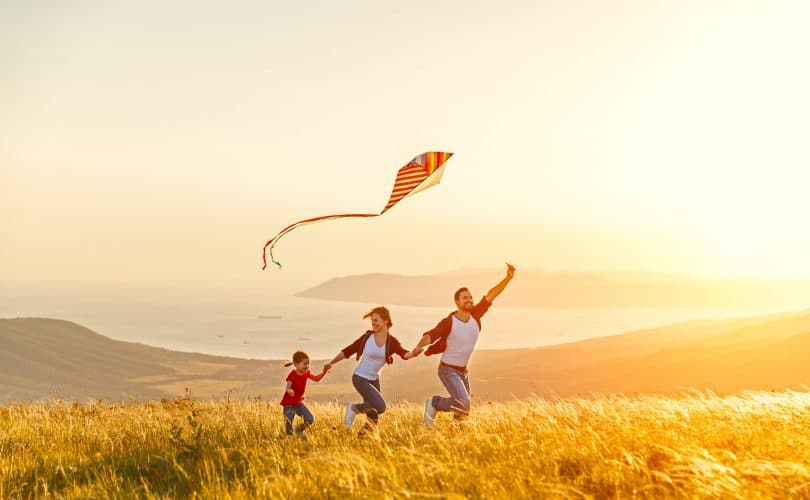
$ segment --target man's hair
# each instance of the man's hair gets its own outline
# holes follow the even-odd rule
[[[469,292],[469,289],[466,287],[461,287],[463,288],[459,288],[454,294],[454,299],[456,302],[458,301],[461,294],[466,291],[467,292]]]

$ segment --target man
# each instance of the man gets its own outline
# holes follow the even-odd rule
[[[461,288],[455,292],[454,297],[457,310],[440,321],[435,328],[425,333],[411,354],[416,357],[426,345],[431,344],[426,351],[426,355],[442,353],[438,371],[439,378],[449,393],[449,397],[434,396],[425,402],[424,420],[427,427],[432,425],[437,412],[453,412],[456,419],[464,418],[470,411],[470,387],[467,366],[477,341],[481,328],[481,318],[513,278],[515,271],[515,267],[507,263],[506,277],[493,287],[477,304],[473,305],[472,295],[467,288]]]

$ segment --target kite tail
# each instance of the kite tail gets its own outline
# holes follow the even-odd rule
[[[272,251],[275,245],[274,242],[277,239],[275,238],[268,241],[265,245],[262,254],[263,264],[262,271],[267,267],[267,254],[269,253],[271,262],[272,261],[280,270],[282,267],[281,263],[275,260],[273,256]],[[268,246],[270,247],[268,251]]]
[[[262,252],[263,265],[262,270],[264,270],[267,266],[267,255],[269,254],[271,262],[273,262],[280,270],[282,266],[280,262],[276,261],[272,253],[273,249],[280,238],[293,230],[301,226],[321,221],[341,218],[360,217],[376,217],[381,214],[367,214],[339,214],[312,218],[303,220],[290,225],[282,230],[273,238],[267,241]]]

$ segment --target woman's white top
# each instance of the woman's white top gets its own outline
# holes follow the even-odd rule
[[[371,333],[366,343],[360,360],[354,372],[357,375],[368,380],[377,380],[379,377],[379,370],[384,366],[386,361],[385,356],[386,341],[382,346],[378,346],[375,341],[375,335]]]

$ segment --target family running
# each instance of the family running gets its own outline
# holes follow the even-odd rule
[[[354,355],[357,365],[352,376],[352,384],[362,398],[362,402],[346,404],[344,419],[346,427],[351,428],[358,414],[365,414],[367,422],[362,430],[367,431],[375,428],[386,409],[386,403],[382,395],[379,372],[387,364],[392,364],[394,354],[405,360],[413,359],[424,351],[426,355],[441,354],[438,370],[438,377],[448,392],[448,396],[435,395],[425,401],[424,422],[429,429],[439,412],[453,413],[455,419],[464,419],[470,412],[470,385],[467,367],[481,331],[481,319],[512,279],[515,272],[514,266],[507,264],[506,276],[490,290],[478,303],[474,304],[471,292],[465,287],[458,289],[454,295],[456,310],[440,320],[434,328],[424,333],[415,347],[409,351],[404,348],[399,340],[389,333],[393,324],[389,310],[385,307],[376,307],[362,317],[371,320],[371,328],[342,350],[315,375],[309,371],[310,360],[307,353],[299,350],[293,354],[292,361],[283,366],[294,366],[286,379],[286,388],[282,402],[286,434],[292,435],[294,418],[299,415],[304,422],[295,427],[296,433],[305,436],[307,430],[314,422],[314,417],[303,402],[307,380],[320,381],[335,364]]]

